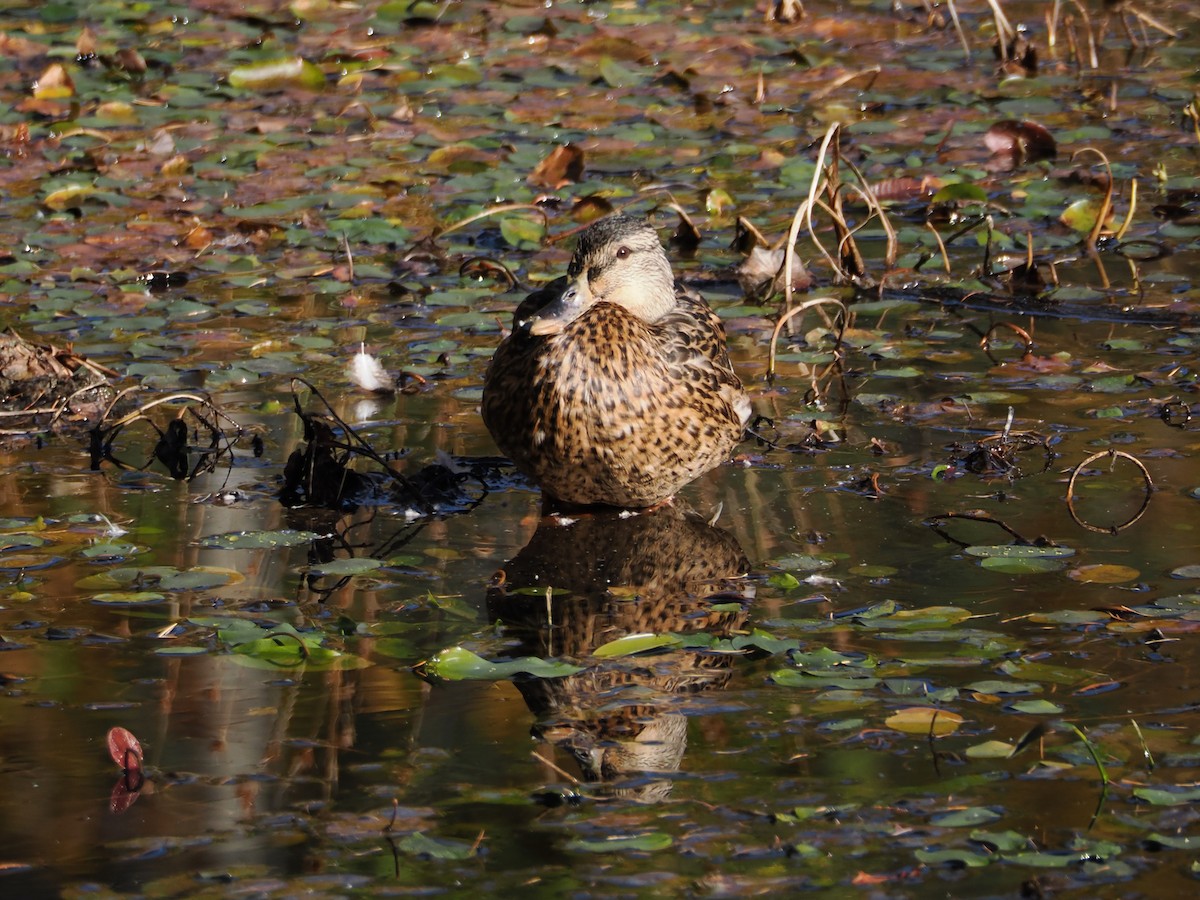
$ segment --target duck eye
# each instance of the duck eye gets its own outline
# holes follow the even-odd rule
[[[632,252],[630,248],[626,246],[620,246],[616,252],[616,257],[619,259],[625,259],[629,257]]]

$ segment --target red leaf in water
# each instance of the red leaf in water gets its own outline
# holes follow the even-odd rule
[[[110,755],[114,762],[127,773],[141,773],[142,750],[136,737],[129,731],[121,727],[112,727],[107,734],[107,742]]]
[[[1042,126],[1028,121],[1003,120],[993,124],[985,134],[985,143],[989,151],[994,155],[1003,154],[1009,155],[1019,161],[1031,161],[1054,158],[1057,154],[1057,144],[1050,132]]]
[[[139,795],[142,780],[139,775],[136,787],[129,785],[129,776],[122,776],[115,784],[110,795],[110,803],[109,808],[112,813],[117,814],[123,813],[135,802]]]

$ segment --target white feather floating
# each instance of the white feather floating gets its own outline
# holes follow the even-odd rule
[[[348,370],[349,377],[356,386],[366,391],[384,394],[390,394],[395,392],[395,383],[378,360],[366,352],[365,345],[361,345],[360,350],[353,358]]]

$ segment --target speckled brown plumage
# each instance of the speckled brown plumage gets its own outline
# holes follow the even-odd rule
[[[677,287],[656,232],[643,220],[621,215],[600,220],[583,232],[565,279],[560,279],[523,301],[515,314],[513,333],[498,347],[487,376],[482,403],[483,419],[501,450],[550,497],[566,503],[645,507],[665,501],[692,480],[725,460],[741,437],[750,413],[749,401],[729,361],[724,330],[717,316],[699,296]]]

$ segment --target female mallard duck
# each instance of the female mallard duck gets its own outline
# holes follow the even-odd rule
[[[751,411],[749,400],[729,361],[724,330],[718,317],[698,295],[676,286],[671,268],[656,232],[646,221],[621,214],[599,220],[583,231],[565,277],[529,296],[515,311],[513,332],[500,343],[487,374],[482,401],[483,419],[500,449],[553,500],[578,505],[600,504],[638,509],[669,500],[679,489],[726,459],[742,436]]]

